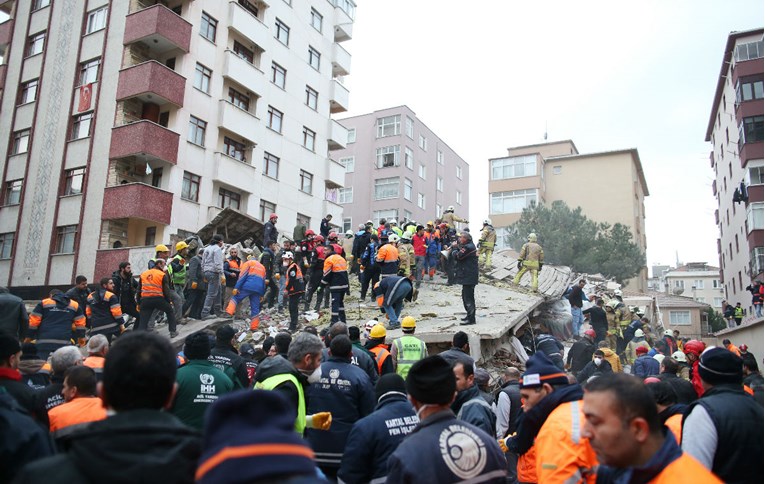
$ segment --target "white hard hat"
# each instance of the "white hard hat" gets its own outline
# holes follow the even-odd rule
[[[352,230],[347,230],[349,231],[346,231],[345,235],[349,236],[353,236],[354,234]]]
[[[483,221],[483,222],[486,226],[486,224],[488,225],[492,225],[492,222],[490,218],[488,218]]]
[[[292,252],[291,251],[287,251],[282,255],[282,259],[294,259],[294,256]]]
[[[620,289],[616,289],[614,292],[614,295],[617,296],[622,296],[623,293],[622,292]]]
[[[674,360],[681,362],[687,362],[687,359],[683,351],[678,350],[671,355]]]
[[[397,243],[399,240],[400,239],[398,235],[394,234],[390,234],[392,235],[389,235],[389,242],[392,243]]]
[[[641,329],[637,329],[634,334],[634,337],[643,337],[645,336],[644,333]]]
[[[389,224],[392,225],[398,225],[398,224],[397,220],[393,219],[389,221]]]
[[[369,331],[377,324],[379,324],[380,323],[376,320],[370,320],[364,325],[365,330]]]
[[[454,211],[454,206],[450,205],[447,209],[447,211]]]

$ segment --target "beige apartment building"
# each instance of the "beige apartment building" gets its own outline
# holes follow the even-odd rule
[[[345,146],[348,131],[330,117],[347,110],[349,93],[341,81],[350,71],[350,54],[340,45],[351,38],[355,8],[354,0],[164,0],[21,0],[0,2],[0,8],[9,18],[0,25],[0,88],[0,149],[7,154],[0,158],[3,180],[0,213],[0,284],[37,297],[46,287],[70,285],[77,273],[92,280],[111,274],[121,261],[132,261],[135,273],[144,269],[156,243],[170,244],[200,230],[226,207],[263,222],[274,212],[279,215],[278,229],[289,234],[299,219],[317,228],[322,217],[329,213],[341,220],[343,207],[336,203],[336,192],[344,183],[345,169],[330,158],[330,151]]]
[[[519,219],[523,209],[533,203],[550,204],[559,199],[572,208],[581,207],[583,214],[594,221],[613,224],[620,223],[630,228],[635,243],[645,252],[647,245],[645,230],[645,214],[644,199],[649,193],[642,166],[637,149],[629,149],[594,153],[580,154],[572,140],[552,142],[508,148],[508,156],[489,160],[489,192],[490,214],[499,235],[498,240],[500,247],[507,247],[507,228]],[[629,282],[630,289],[644,292],[647,288],[647,268],[643,268],[640,275]]]
[[[665,271],[662,276],[662,286],[669,295],[689,297],[696,301],[713,307],[716,311],[721,312],[724,296],[724,290],[721,282],[720,269],[703,262],[693,262]]]

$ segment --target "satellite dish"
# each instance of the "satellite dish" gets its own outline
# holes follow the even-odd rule
[[[684,288],[679,287],[675,287],[673,290],[673,294],[678,296],[682,294],[684,292]]]

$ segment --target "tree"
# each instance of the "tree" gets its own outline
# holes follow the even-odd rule
[[[509,243],[518,250],[526,240],[529,233],[536,233],[545,253],[545,262],[568,266],[577,272],[598,273],[622,283],[638,274],[645,265],[645,255],[633,241],[629,228],[621,224],[596,223],[583,215],[580,206],[573,210],[562,201],[555,201],[549,206],[533,204],[523,210],[520,220],[509,227]]]
[[[722,314],[716,311],[710,306],[706,308],[707,320],[711,333],[723,330],[727,327],[727,323]]]

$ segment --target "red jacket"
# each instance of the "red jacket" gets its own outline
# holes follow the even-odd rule
[[[429,238],[425,233],[421,236],[415,234],[412,238],[412,242],[414,249],[415,256],[424,256],[426,255],[428,240],[429,242]]]

